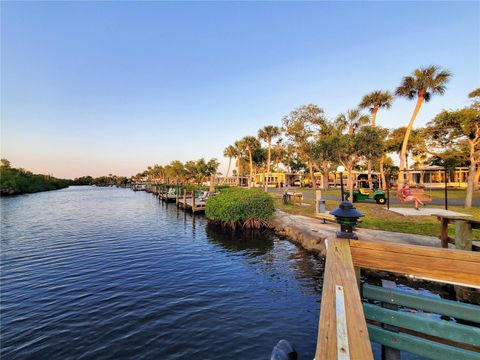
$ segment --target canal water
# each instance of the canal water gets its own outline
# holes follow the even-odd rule
[[[302,359],[313,359],[315,349],[324,262],[320,259],[271,233],[253,234],[231,234],[210,226],[204,218],[179,212],[175,206],[162,204],[151,194],[116,188],[72,187],[61,190],[1,199],[1,359],[269,359],[272,348],[280,339],[287,339],[295,345]]]

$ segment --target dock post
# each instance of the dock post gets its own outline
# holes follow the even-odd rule
[[[195,213],[195,190],[192,190],[192,213]]]
[[[182,206],[184,210],[186,210],[187,196],[187,192],[185,188],[184,193],[184,199],[183,206]]]
[[[472,251],[472,228],[471,224],[467,221],[461,220],[455,220],[455,245],[457,249]]]

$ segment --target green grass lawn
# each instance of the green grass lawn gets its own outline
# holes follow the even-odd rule
[[[448,189],[448,198],[452,199],[455,198],[465,198],[466,194],[466,189]],[[434,189],[430,190],[425,190],[425,194],[432,196],[433,199],[444,199],[445,194],[443,189]],[[340,189],[330,189],[326,190],[322,190],[322,194],[333,195],[340,196]],[[297,190],[304,193],[309,193],[314,194],[314,189],[300,188]],[[474,197],[480,197],[480,190],[476,190],[474,193]],[[396,190],[392,190],[393,196],[396,194]]]
[[[435,216],[403,216],[387,210],[383,206],[372,203],[355,203],[355,207],[361,212],[365,214],[359,227],[373,229],[433,236],[439,236],[440,232],[440,224]],[[274,198],[276,208],[294,214],[314,217],[314,200],[310,199],[304,199],[304,203],[310,204],[310,206],[298,206],[284,205],[280,194],[271,194]],[[475,219],[480,219],[480,208],[467,209],[457,206],[449,206],[449,210],[455,211],[471,215]],[[334,200],[326,200],[326,207],[329,211],[338,207],[338,201]],[[474,240],[480,240],[480,230],[474,230]],[[450,236],[454,237],[454,226],[450,224],[449,229]],[[395,207],[412,207],[412,204],[402,204],[400,205],[395,205]],[[435,207],[442,208],[442,206],[432,206],[430,207]]]

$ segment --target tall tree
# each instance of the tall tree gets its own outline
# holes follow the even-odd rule
[[[350,195],[350,199],[353,199],[353,177],[352,175],[354,167],[361,157],[365,157],[369,156],[375,158],[380,156],[383,152],[382,145],[383,141],[381,129],[377,128],[371,129],[364,126],[355,131],[351,135],[339,132],[334,136],[330,142],[331,150],[335,157],[346,169],[348,173],[348,187]]]
[[[267,172],[266,177],[264,173],[264,183],[265,191],[267,191],[268,185],[268,181],[267,179],[271,176],[270,172],[271,160],[271,147],[272,139],[281,135],[281,130],[278,126],[268,125],[258,131],[258,138],[267,142],[268,149],[267,164]]]
[[[381,91],[377,90],[370,93],[364,96],[359,106],[360,108],[365,109],[369,109],[372,115],[371,120],[371,126],[375,127],[377,113],[380,108],[390,109],[391,105],[393,101],[393,95],[388,91]]]
[[[409,168],[409,159],[410,155],[415,155],[426,152],[425,135],[425,130],[422,128],[418,129],[414,129],[411,131],[410,138],[406,151],[405,158],[405,171],[403,172],[408,172]],[[399,127],[391,131],[386,141],[386,153],[394,153],[401,154],[404,139],[407,128],[405,127]],[[406,182],[409,183],[410,181],[410,176],[406,176]],[[401,176],[401,173],[398,174]]]
[[[405,176],[404,170],[406,165],[405,161],[407,152],[407,148],[410,134],[419,111],[424,101],[428,102],[434,94],[444,95],[446,89],[446,85],[451,77],[451,73],[447,70],[443,70],[435,64],[427,67],[422,67],[416,70],[409,76],[404,77],[400,86],[396,89],[395,94],[411,100],[416,98],[417,100],[415,108],[406,130],[400,154],[400,171],[398,181],[398,188],[402,186]]]
[[[434,118],[429,124],[429,129],[428,133],[431,137],[432,141],[440,148],[452,148],[460,145],[465,142],[468,145],[469,153],[469,168],[467,188],[465,203],[465,208],[471,208],[473,196],[476,166],[480,166],[480,110],[473,108],[466,108],[455,111],[443,111]]]
[[[354,141],[354,136],[357,129],[364,125],[368,124],[370,121],[369,117],[361,113],[360,109],[351,109],[344,113],[340,114],[335,121],[335,124],[338,130],[341,132],[347,131],[347,135],[350,139],[350,143],[349,147],[351,148]],[[342,164],[346,167],[348,174],[348,185],[352,194],[353,190],[353,167],[360,156],[352,154],[351,158],[356,162],[346,161]]]
[[[237,178],[237,186],[240,186],[241,163],[242,155],[242,154],[245,149],[245,145],[243,141],[241,140],[237,140],[239,141],[235,141],[234,145],[237,155],[237,170],[236,174]]]
[[[476,110],[480,110],[480,88],[478,88],[469,93],[469,98],[473,99],[472,107],[478,109]]]
[[[366,109],[368,108],[372,115],[371,120],[371,124],[372,128],[375,127],[377,113],[380,108],[390,109],[391,105],[393,101],[393,95],[388,91],[382,91],[378,90],[370,93],[364,96],[359,106],[361,108]],[[369,186],[371,189],[373,185],[372,180],[372,163],[371,159],[368,159],[367,168],[368,166],[368,178]],[[380,159],[380,173],[384,174],[383,163],[383,159]],[[383,176],[382,176],[384,181],[384,175]]]
[[[205,165],[203,173],[210,178],[210,187],[209,191],[212,193],[215,192],[215,177],[217,173],[219,165],[219,163],[216,158],[211,158]]]
[[[317,140],[323,126],[325,126],[326,120],[323,109],[313,104],[307,104],[295,109],[282,119],[282,121],[286,136],[290,143],[294,148],[301,162],[307,162],[308,167],[313,188],[316,189],[316,183],[314,173],[314,164],[311,158],[311,154],[312,144]]]
[[[343,132],[343,131],[347,130],[348,136],[352,136],[359,127],[364,125],[371,121],[368,115],[364,115],[359,109],[351,109],[344,113],[340,114],[335,121],[335,123],[338,129]]]
[[[253,161],[252,154],[255,148],[258,148],[260,145],[259,141],[254,137],[252,136],[246,136],[242,139],[242,143],[244,144],[246,150],[247,150],[249,158],[250,172],[250,173],[248,185],[251,188],[254,181],[253,168]]]
[[[225,176],[226,179],[229,175],[229,171],[230,172],[232,158],[236,157],[237,153],[235,147],[231,145],[228,145],[224,150],[223,154],[224,156],[229,158],[229,162],[227,172]]]

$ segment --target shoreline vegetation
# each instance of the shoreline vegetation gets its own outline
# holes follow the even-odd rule
[[[55,178],[49,175],[35,174],[27,170],[23,169],[12,168],[9,161],[2,158],[0,170],[0,196],[16,195],[40,192],[45,191],[56,190],[66,188],[72,184],[72,180]]]
[[[9,160],[5,159],[1,159],[0,174],[0,196],[9,196],[36,193],[39,192],[63,189],[72,186],[114,186],[125,187],[128,182],[127,177],[111,175],[94,178],[90,176],[86,176],[74,179],[64,179],[56,178],[50,175],[42,174],[35,174],[28,170],[21,168],[13,168]]]
[[[230,188],[221,190],[219,194],[207,200],[206,204],[205,215],[210,222],[220,224],[224,227],[230,228],[235,230],[238,226],[244,229],[255,229],[268,228],[268,221],[273,215],[275,210],[273,198],[271,196],[260,189],[252,189]]]

